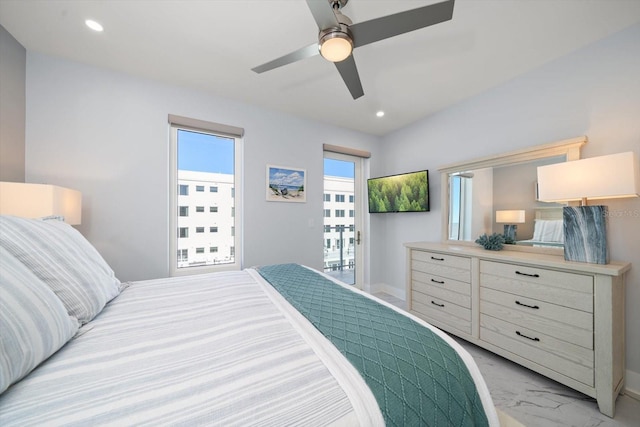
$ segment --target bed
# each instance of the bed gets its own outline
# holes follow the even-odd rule
[[[516,244],[538,247],[551,247],[564,248],[563,207],[551,207],[549,208],[539,208],[534,210],[534,229],[532,239],[518,240]]]
[[[56,218],[32,219],[0,215],[0,426],[57,425],[364,425],[498,426],[498,418],[486,385],[470,355],[444,333],[409,314],[312,269],[296,264],[260,266],[239,271],[121,283],[101,256],[78,231]]]

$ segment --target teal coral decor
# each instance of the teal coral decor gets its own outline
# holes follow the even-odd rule
[[[505,242],[505,238],[502,234],[494,233],[488,237],[486,233],[482,235],[474,242],[484,247],[484,249],[497,251],[502,249]]]

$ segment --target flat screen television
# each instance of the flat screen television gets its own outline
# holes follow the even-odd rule
[[[429,212],[428,170],[414,172],[368,179],[367,182],[369,213],[402,212]]]

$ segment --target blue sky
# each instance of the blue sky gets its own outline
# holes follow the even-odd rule
[[[231,138],[227,138],[201,133],[182,130],[178,130],[178,169],[183,170],[232,174],[234,170],[234,140]],[[354,177],[354,164],[350,162],[324,158],[324,175],[352,178]]]
[[[229,174],[233,174],[234,170],[234,140],[231,138],[227,138],[206,134],[181,130],[178,130],[178,169],[183,170]]]
[[[324,158],[324,175],[341,177],[354,178],[354,163],[345,161]]]

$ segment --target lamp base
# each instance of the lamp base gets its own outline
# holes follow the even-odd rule
[[[510,244],[515,244],[516,240],[517,229],[517,225],[515,224],[505,224],[503,234],[505,238],[505,243]]]
[[[606,206],[569,206],[563,208],[564,237],[565,235],[564,250],[565,260],[571,261],[600,264],[609,264],[609,256],[607,244],[607,216],[608,210]]]

